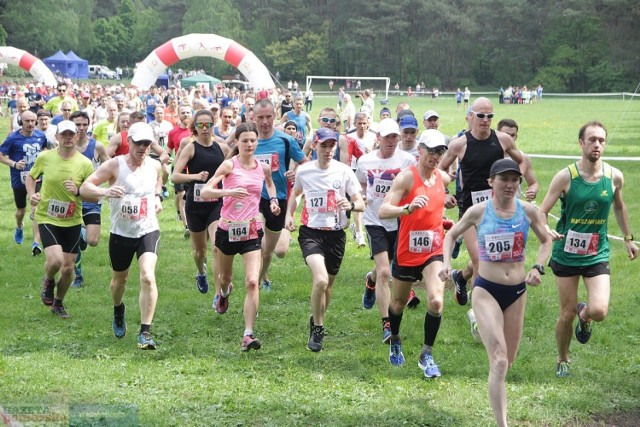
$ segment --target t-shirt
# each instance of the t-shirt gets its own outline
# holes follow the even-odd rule
[[[42,152],[37,158],[29,173],[33,179],[37,179],[40,175],[44,175],[40,192],[41,199],[36,208],[35,215],[38,224],[50,224],[63,227],[68,227],[82,224],[82,200],[71,193],[66,189],[63,183],[71,177],[78,189],[82,184],[93,172],[93,166],[91,161],[77,151],[68,159],[62,158],[59,154],[59,149]]]
[[[384,227],[388,231],[393,231],[398,229],[398,222],[396,218],[381,220],[378,216],[378,212],[388,191],[390,190],[393,180],[402,170],[416,163],[415,158],[409,153],[402,151],[396,151],[392,157],[387,159],[383,159],[379,157],[379,149],[360,157],[358,161],[356,173],[359,182],[366,185],[366,206],[363,217],[364,224]]]
[[[98,122],[95,127],[93,131],[93,135],[97,141],[101,142],[105,147],[108,146],[110,139],[115,135],[116,131],[116,125],[115,121],[112,123],[105,119]]]
[[[0,147],[0,152],[13,161],[17,162],[21,160],[25,160],[25,166],[24,170],[20,170],[10,167],[11,185],[13,189],[24,188],[27,174],[34,164],[39,154],[47,145],[47,139],[44,133],[38,130],[34,130],[33,134],[28,137],[23,136],[20,131],[16,131],[10,134]]]
[[[279,130],[275,130],[273,135],[269,138],[265,139],[259,139],[255,154],[256,159],[271,166],[272,177],[277,191],[277,199],[287,199],[287,181],[285,177],[285,173],[289,166],[285,164],[285,143],[282,138],[288,139],[289,145],[289,157],[296,162],[301,162],[305,157],[303,152],[296,141],[289,135]],[[262,192],[262,199],[270,199],[265,186]]]
[[[350,167],[336,160],[331,160],[327,169],[321,169],[318,165],[318,161],[311,161],[298,167],[294,187],[294,191],[302,190],[304,195],[304,202],[301,217],[302,224],[311,228],[323,230],[343,230],[349,225],[345,210],[338,209],[337,203],[348,195],[351,196],[361,192],[361,187],[354,173]]]

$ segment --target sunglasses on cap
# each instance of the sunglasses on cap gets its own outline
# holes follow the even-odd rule
[[[491,120],[494,116],[494,114],[492,113],[479,113],[474,111],[470,111],[479,119],[483,119],[486,118],[489,120]]]
[[[209,129],[213,127],[215,123],[209,122],[206,123],[198,122],[194,124],[195,128],[200,129],[206,128]]]
[[[320,119],[323,123],[336,123],[337,121],[338,120],[334,118],[330,118],[324,117]]]
[[[143,140],[139,141],[134,141],[132,142],[136,145],[141,145],[147,147],[149,147],[152,143],[152,141],[148,140]]]

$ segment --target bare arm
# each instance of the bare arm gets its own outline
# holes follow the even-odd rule
[[[231,160],[225,160],[216,171],[214,175],[205,185],[201,192],[201,196],[205,198],[220,198],[226,196],[242,197],[248,194],[244,188],[226,189],[222,189],[218,188],[218,184],[233,170],[233,164]]]
[[[539,209],[539,213],[542,223],[550,237],[554,240],[559,240],[564,237],[556,231],[551,229],[548,224],[548,214],[562,194],[566,194],[569,189],[571,180],[568,169],[563,169],[555,175],[550,184],[546,195]]]
[[[552,240],[547,232],[540,216],[533,205],[524,203],[523,206],[526,214],[529,219],[531,228],[539,239],[540,243],[537,254],[535,264],[544,265],[548,259],[550,255],[552,247]],[[538,270],[533,268],[526,274],[525,282],[530,285],[537,285],[541,283],[541,278]]]
[[[120,133],[119,133],[115,135],[109,140],[109,143],[106,149],[106,153],[109,158],[110,158],[114,157],[115,153],[118,149],[120,146],[122,142],[122,138]]]
[[[104,163],[91,175],[87,179],[80,188],[80,192],[84,200],[97,202],[102,197],[109,197],[118,198],[123,196],[124,192],[124,188],[120,186],[112,186],[108,188],[103,188],[99,186],[108,181],[110,185],[115,181],[119,170],[118,161],[117,159],[111,159]]]
[[[617,169],[613,168],[614,198],[613,203],[614,215],[624,237],[632,234],[629,227],[627,208],[622,195],[622,190],[624,183],[623,174]],[[629,259],[634,260],[638,255],[638,247],[632,240],[628,240],[624,240]]]
[[[296,228],[295,222],[293,216],[297,208],[297,199],[303,192],[302,188],[298,188],[294,187],[292,191],[287,204],[287,208],[285,220],[285,227],[290,231],[294,231]]]
[[[468,209],[462,217],[445,235],[443,250],[443,267],[439,273],[439,277],[443,282],[451,277],[451,261],[453,248],[457,239],[472,226],[476,226],[482,219],[486,203],[484,202],[475,205]]]
[[[387,193],[379,210],[378,215],[380,219],[386,219],[397,218],[403,215],[407,214],[403,206],[398,206],[401,199],[406,195],[413,185],[413,174],[410,170],[406,169],[402,172],[393,180],[391,188]],[[408,208],[410,213],[419,206],[412,201]],[[419,196],[425,199],[427,197]]]
[[[200,181],[205,182],[208,178],[208,172],[204,171],[198,173],[190,174],[184,173],[184,170],[187,164],[193,157],[195,149],[192,143],[183,148],[177,158],[171,180],[175,184],[179,184],[194,181]]]
[[[530,157],[523,152],[523,156],[526,167],[524,175],[525,180],[527,184],[527,188],[525,192],[525,196],[527,201],[533,201],[536,197],[539,190],[539,186],[536,175],[533,169],[532,163]]]
[[[340,162],[350,166],[348,148],[348,142],[347,138],[343,135],[340,135],[339,138],[340,158]]]
[[[103,163],[106,162],[110,158],[107,154],[106,148],[102,144],[98,142],[95,146],[95,150],[97,153],[97,155],[95,155],[96,161],[97,159],[99,163]]]

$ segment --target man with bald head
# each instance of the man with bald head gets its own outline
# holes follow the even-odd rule
[[[25,99],[26,107],[20,114],[21,128],[11,133],[0,147],[0,162],[10,167],[11,186],[13,191],[16,208],[16,227],[14,235],[14,239],[17,244],[22,244],[24,236],[23,231],[23,220],[26,212],[27,200],[27,191],[25,186],[26,178],[38,155],[47,145],[47,140],[44,132],[36,129],[37,115],[29,110]],[[32,221],[34,237],[32,252],[33,256],[40,254],[42,250],[39,244],[40,238],[36,221]]]
[[[458,205],[460,218],[471,205],[490,199],[492,190],[488,183],[491,165],[497,160],[509,156],[523,166],[523,156],[516,148],[514,140],[508,134],[491,129],[492,120],[494,116],[493,106],[490,100],[484,97],[479,97],[473,102],[467,113],[467,119],[469,130],[459,137],[452,140],[446,153],[438,165],[440,169],[447,171],[453,162],[458,159],[460,166],[461,193],[457,195],[457,200],[452,196],[447,196],[447,206]],[[467,280],[476,276],[478,265],[478,255],[476,229],[470,228],[463,235],[473,268],[466,268],[460,271],[454,269],[452,276],[456,287],[455,298],[460,305],[466,305],[468,299],[466,287]]]

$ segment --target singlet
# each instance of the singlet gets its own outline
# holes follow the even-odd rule
[[[394,178],[404,169],[415,164],[415,158],[410,154],[404,151],[394,152],[393,156],[384,160],[378,156],[380,150],[376,150],[362,156],[359,160],[357,164],[356,176],[361,183],[366,184],[366,207],[363,216],[364,225],[382,226],[388,231],[395,231],[398,227],[398,222],[396,218],[388,219],[380,219],[378,215],[379,210],[387,193],[390,189]]]
[[[235,132],[235,127],[233,126],[229,126],[229,128],[226,134],[222,134],[220,131],[220,127],[218,126],[217,126],[213,128],[214,132],[214,135],[220,138],[225,139]]]
[[[436,178],[434,184],[430,187],[424,184],[416,166],[411,166],[414,184],[410,192],[399,202],[399,206],[409,204],[416,196],[423,195],[429,198],[427,206],[414,210],[411,214],[400,216],[399,221],[398,238],[394,262],[401,266],[411,267],[420,266],[434,256],[442,255],[443,251],[444,229],[442,223],[442,215],[444,207],[445,189],[439,170],[435,171]]]
[[[306,113],[302,110],[298,115],[292,110],[286,113],[287,120],[295,121],[297,127],[297,131],[295,137],[296,141],[300,144],[301,142],[303,145],[306,140],[307,124],[307,117]]]
[[[187,163],[186,167],[190,174],[195,174],[205,171],[209,172],[209,180],[213,177],[218,168],[224,160],[224,155],[220,146],[217,142],[213,141],[209,147],[204,146],[193,140],[194,153],[193,156]],[[215,208],[219,209],[220,200],[204,198],[200,196],[200,192],[205,188],[206,182],[196,181],[192,181],[188,183],[186,192],[185,207],[189,212],[197,213],[208,212]]]
[[[482,261],[495,262],[523,262],[525,258],[528,233],[530,223],[527,217],[521,202],[516,199],[516,209],[513,215],[509,218],[503,218],[496,215],[492,199],[486,201],[484,214],[481,222],[477,227],[479,258]]]
[[[120,155],[124,155],[129,153],[128,134],[128,130],[127,130],[120,132],[121,139],[121,143],[119,147],[117,149],[114,154],[114,156]]]
[[[280,108],[281,112],[281,116],[285,115],[285,114],[293,109],[293,104],[291,101],[287,102],[288,101],[284,100],[281,103]]]
[[[239,162],[236,155],[232,159],[233,167],[231,171],[222,181],[223,187],[228,189],[239,188],[247,189],[248,195],[242,198],[238,198],[231,196],[224,196],[219,227],[224,230],[228,230],[230,235],[229,237],[230,241],[238,241],[258,238],[257,231],[263,228],[259,213],[259,207],[262,189],[265,178],[263,167],[261,163],[254,159],[254,169],[246,169]]]
[[[556,227],[557,232],[564,235],[563,239],[553,243],[552,259],[562,265],[579,267],[592,265],[602,262],[608,262],[610,249],[607,235],[608,227],[608,219],[614,195],[614,188],[612,178],[612,167],[603,161],[602,165],[603,175],[598,182],[587,182],[581,177],[576,162],[568,167],[571,177],[570,187],[566,194],[561,197],[561,215]]]
[[[490,136],[484,140],[478,140],[472,135],[470,131],[465,132],[467,144],[465,153],[460,163],[460,170],[463,186],[460,198],[458,202],[461,210],[464,211],[473,205],[489,199],[491,196],[491,188],[488,183],[491,167],[494,162],[505,157],[504,151],[494,130],[491,130]]]
[[[348,195],[352,196],[361,192],[361,186],[354,173],[350,167],[336,160],[331,160],[327,169],[321,169],[318,165],[318,161],[308,162],[298,167],[293,191],[302,190],[304,194],[304,202],[301,217],[302,224],[310,228],[322,230],[342,230],[348,226],[348,220],[345,210],[338,209],[337,203]]]
[[[111,215],[111,222],[110,233],[129,238],[139,238],[154,231],[159,230],[159,226],[154,206],[159,202],[156,196],[156,186],[158,179],[157,162],[149,157],[145,158],[141,166],[133,172],[126,163],[126,156],[117,156],[119,171],[118,176],[113,185],[124,187],[124,196],[120,198],[108,198]]]

